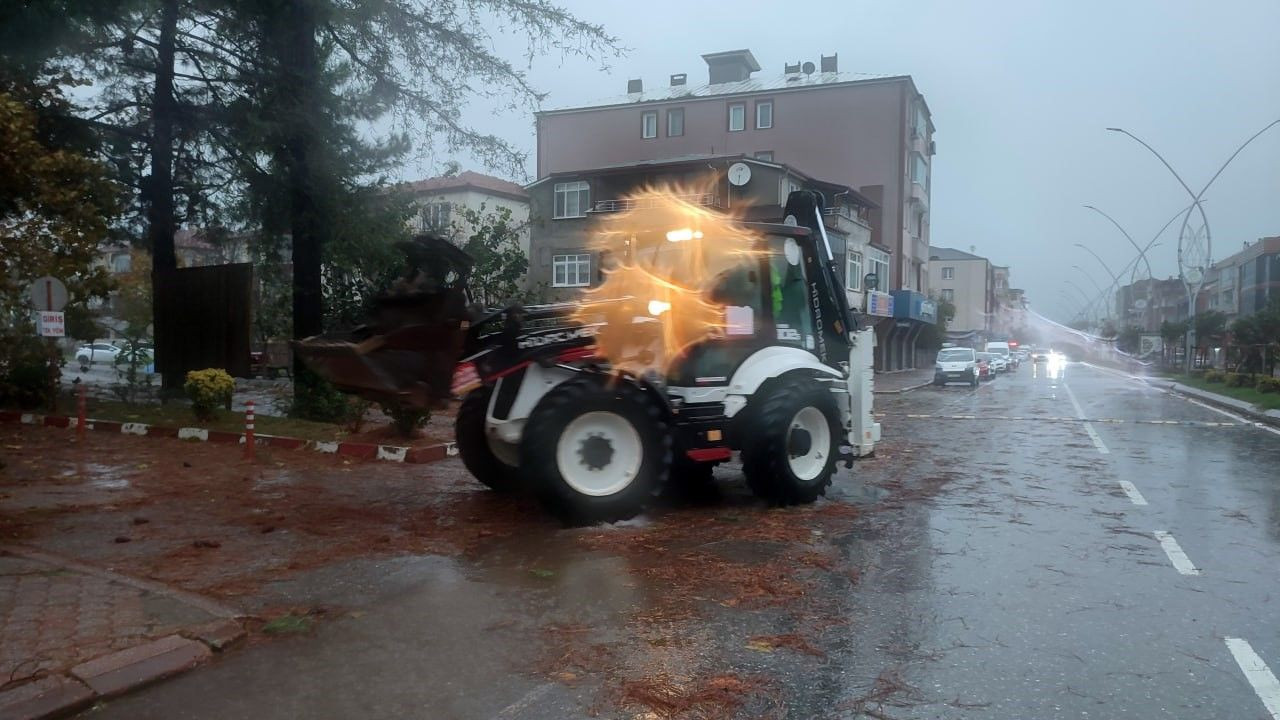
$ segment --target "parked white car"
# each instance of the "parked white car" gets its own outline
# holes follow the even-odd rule
[[[975,388],[979,381],[979,373],[976,362],[976,354],[971,348],[953,347],[944,347],[938,354],[936,359],[934,384],[940,386],[952,382],[963,382]]]
[[[81,346],[76,350],[75,357],[82,371],[86,371],[92,364],[97,363],[113,364],[118,356],[123,352],[122,348],[114,344],[101,342],[96,342]]]

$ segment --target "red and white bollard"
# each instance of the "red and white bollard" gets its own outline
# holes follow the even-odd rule
[[[246,401],[245,422],[245,458],[251,461],[255,459],[255,440],[254,433],[255,423],[254,402],[251,400]]]
[[[78,385],[77,412],[77,422],[76,426],[77,440],[82,443],[85,439],[86,421],[86,407],[87,383],[81,381]]]

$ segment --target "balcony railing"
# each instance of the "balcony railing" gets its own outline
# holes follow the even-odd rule
[[[657,198],[651,198],[600,200],[592,204],[591,213],[610,213],[627,211],[639,209],[651,209],[657,205]],[[706,207],[717,208],[721,207],[720,197],[711,193],[679,195],[673,197],[689,203]]]

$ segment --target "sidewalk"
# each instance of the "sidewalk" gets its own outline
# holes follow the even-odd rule
[[[874,392],[878,394],[895,394],[909,391],[931,383],[934,376],[934,369],[930,367],[899,371],[887,372],[876,372],[874,379]]]
[[[1280,427],[1280,410],[1262,410],[1245,401],[1187,386],[1165,378],[1151,377],[1142,378],[1147,384],[1157,387],[1237,412],[1256,422],[1268,424],[1273,426]]]
[[[217,648],[243,634],[233,612],[203,598],[18,546],[0,546],[0,717],[33,718],[68,710],[189,668],[209,656],[209,646]]]

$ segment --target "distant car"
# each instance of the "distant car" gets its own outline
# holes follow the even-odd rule
[[[110,343],[97,342],[81,346],[76,351],[75,356],[82,372],[86,371],[95,363],[102,363],[113,364],[123,351],[120,346]]]
[[[976,354],[971,348],[953,347],[945,347],[939,351],[936,359],[934,384],[940,386],[944,385],[950,382],[963,382],[975,388],[979,381]]]
[[[1000,368],[1000,371],[1005,372],[1009,370],[1016,369],[1018,362],[1008,342],[987,342],[985,348],[986,352],[998,355],[1004,362],[1004,367]]]
[[[989,359],[985,353],[978,353],[979,357],[976,363],[976,368],[978,372],[979,381],[988,380],[993,379],[995,375]]]
[[[1008,363],[1002,355],[992,352],[977,353],[979,359],[985,360],[990,368],[991,374],[993,377],[1001,373],[1008,371]]]
[[[1035,348],[1031,353],[1031,358],[1034,363],[1043,363],[1048,362],[1051,351],[1040,348]]]

